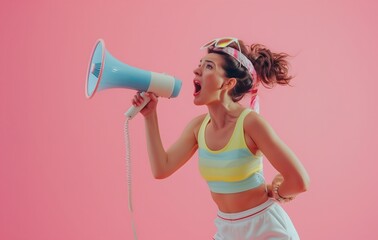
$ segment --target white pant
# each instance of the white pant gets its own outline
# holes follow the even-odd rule
[[[217,232],[214,237],[215,240],[298,240],[300,239],[291,220],[287,214],[275,200],[269,199],[268,201],[254,208],[238,213],[225,213],[218,211],[218,216],[215,221],[215,224],[217,228]]]

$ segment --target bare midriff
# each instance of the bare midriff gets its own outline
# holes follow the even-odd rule
[[[227,194],[210,192],[214,201],[217,205],[220,211],[226,213],[235,213],[244,211],[258,206],[263,203],[267,201],[269,197],[266,191],[265,184],[260,186],[243,192]]]

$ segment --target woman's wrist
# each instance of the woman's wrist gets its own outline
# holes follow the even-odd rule
[[[157,119],[157,113],[156,109],[148,113],[143,115],[145,120],[148,121],[156,121]]]
[[[276,184],[273,188],[273,198],[280,202],[281,203],[285,203],[290,201],[294,199],[294,197],[290,197],[282,196],[279,192],[279,191],[281,184]]]

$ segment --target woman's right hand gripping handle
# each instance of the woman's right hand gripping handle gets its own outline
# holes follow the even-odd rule
[[[148,93],[144,92],[140,93],[138,92],[134,97],[132,100],[132,105],[127,111],[125,114],[128,119],[130,120],[133,118],[140,112],[145,108],[145,106],[149,104],[151,100],[151,95],[154,103],[149,105],[149,107],[146,108],[151,108],[151,106],[153,106],[152,108],[156,108],[157,100],[157,96],[152,93]]]
[[[140,111],[140,112],[144,117],[148,117],[151,113],[156,111],[156,108],[158,100],[156,95],[152,93],[146,92],[140,93],[138,92],[134,97],[132,100],[132,103],[135,108],[143,107],[142,108]]]

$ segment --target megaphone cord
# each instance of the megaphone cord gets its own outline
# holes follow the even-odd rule
[[[125,134],[126,154],[126,174],[127,178],[128,196],[128,206],[131,216],[131,221],[134,238],[136,240],[138,239],[136,229],[134,216],[132,200],[132,175],[131,156],[130,152],[131,148],[130,146],[129,127],[129,118],[127,118],[125,122],[125,126],[124,130]]]

